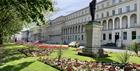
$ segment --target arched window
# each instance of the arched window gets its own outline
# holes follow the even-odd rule
[[[131,27],[135,27],[137,23],[137,15],[136,14],[132,14],[130,17],[130,25]]]
[[[113,20],[111,19],[109,19],[108,24],[108,30],[112,30],[113,28]]]
[[[120,20],[117,16],[117,18],[115,18],[115,24],[114,25],[115,29],[119,29],[120,27]]]
[[[104,20],[102,26],[103,26],[103,30],[107,30],[107,24],[106,20]]]
[[[123,16],[122,19],[122,28],[126,29],[127,27],[128,29],[128,17],[127,16]]]

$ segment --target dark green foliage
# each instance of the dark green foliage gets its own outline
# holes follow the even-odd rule
[[[23,25],[28,24],[34,22],[40,25],[45,24],[45,21],[44,14],[49,12],[52,11],[53,11],[53,4],[51,0],[0,0],[0,41],[1,45],[3,41],[2,42],[3,36],[10,36],[18,32],[22,29]]]
[[[0,3],[0,11],[7,10],[7,12],[10,11],[14,12],[19,17],[24,21],[29,23],[32,22],[36,22],[38,23],[43,22],[44,24],[44,15],[43,15],[44,13],[49,11],[53,11],[53,5],[51,0],[1,0]]]

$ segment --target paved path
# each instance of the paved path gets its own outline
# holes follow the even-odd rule
[[[106,51],[108,51],[120,53],[126,52],[127,50],[119,49],[107,48],[102,48]],[[130,54],[134,55],[136,54],[132,51],[128,50],[129,52]],[[139,53],[140,55],[140,50]]]
[[[118,49],[108,48],[102,48],[106,51],[110,51],[115,52],[125,52],[127,51],[122,49]]]

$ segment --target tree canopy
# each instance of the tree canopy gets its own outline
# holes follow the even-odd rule
[[[45,22],[44,14],[48,12],[53,11],[53,4],[52,0],[0,0],[0,40],[2,39],[1,35],[2,36],[6,35],[5,36],[9,34],[9,35],[13,34],[22,29],[23,24],[27,24],[33,22],[37,23],[38,24],[46,23]]]

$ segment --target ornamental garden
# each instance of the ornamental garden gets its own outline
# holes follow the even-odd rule
[[[55,70],[62,71],[122,71],[120,70],[127,71],[131,70],[133,71],[137,70],[138,71],[140,68],[140,59],[139,54],[135,53],[136,51],[129,50],[125,52],[119,53],[111,51],[104,51],[105,54],[109,54],[107,55],[109,56],[100,58],[101,57],[95,57],[89,56],[91,57],[86,56],[78,55],[78,52],[80,52],[83,50],[80,48],[69,47],[66,45],[52,45],[48,44],[34,43],[19,42],[15,44],[11,43],[3,45],[6,47],[4,52],[6,57],[3,58],[3,62],[0,67],[0,71],[7,71],[12,69],[15,71],[25,71],[29,69],[29,71],[31,71],[35,69],[38,71],[38,70],[43,71],[45,71],[45,68],[49,69],[49,71],[57,71]],[[130,47],[136,48],[137,43],[135,43]],[[40,68],[32,68],[36,66],[37,66],[40,65]],[[25,67],[27,68],[24,68]]]

